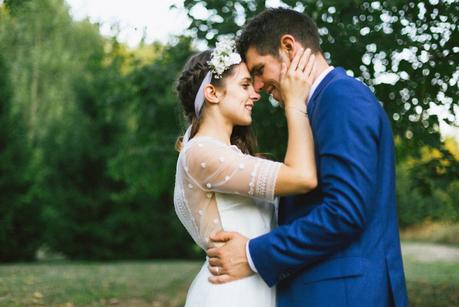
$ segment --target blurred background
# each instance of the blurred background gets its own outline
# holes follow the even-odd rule
[[[219,34],[236,35],[247,20],[268,7],[286,6],[308,14],[316,20],[327,60],[369,85],[381,102],[392,124],[396,146],[398,206],[406,274],[412,306],[459,306],[459,43],[459,0],[384,1],[294,0],[273,1],[251,0],[211,1],[189,0],[116,0],[0,0],[0,306],[179,306],[183,304],[188,286],[199,269],[204,257],[176,218],[172,198],[177,153],[174,148],[176,138],[183,133],[185,126],[174,90],[177,77],[187,58],[195,52],[213,46]],[[254,127],[262,152],[270,153],[273,159],[282,160],[286,145],[286,123],[281,110],[264,97],[254,110]]]

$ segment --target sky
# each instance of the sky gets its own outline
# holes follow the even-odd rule
[[[154,41],[159,41],[165,43],[169,42],[173,35],[182,34],[188,26],[190,22],[183,8],[182,0],[71,0],[66,0],[70,7],[70,12],[74,19],[80,20],[88,17],[93,22],[100,22],[102,35],[112,35],[115,33],[112,26],[118,24],[120,29],[118,39],[128,44],[129,46],[134,47],[140,42],[144,33],[146,43],[150,43]],[[441,122],[440,127],[443,135],[452,135],[459,143],[459,128],[453,128]],[[445,112],[444,108],[437,108],[433,106],[430,111],[442,117],[446,117],[448,112]],[[267,2],[267,6],[278,6],[279,0],[271,0]],[[168,9],[172,5],[177,5],[179,9]],[[201,12],[193,12],[195,15]]]
[[[166,43],[170,40],[171,35],[183,33],[189,24],[189,21],[184,10],[182,9],[170,10],[169,7],[174,4],[183,8],[182,1],[178,0],[72,0],[65,0],[70,6],[70,12],[74,19],[79,20],[89,17],[92,22],[101,22],[101,33],[105,35],[110,35],[114,33],[112,25],[118,24],[121,31],[118,37],[121,41],[126,42],[129,46],[134,47],[140,42],[145,30],[146,32],[146,42],[159,41]]]

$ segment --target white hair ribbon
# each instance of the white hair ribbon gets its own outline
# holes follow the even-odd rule
[[[204,102],[204,88],[209,84],[210,84],[212,78],[212,74],[210,70],[206,75],[201,84],[198,90],[194,103],[196,117],[199,118],[201,109],[202,109]]]
[[[210,84],[212,77],[212,73],[213,72],[209,71],[204,78],[198,90],[194,103],[196,117],[199,118],[201,110],[204,104],[205,99],[204,98],[204,89],[206,85]],[[190,138],[192,125],[189,125],[183,137],[182,144],[183,146],[188,142]]]

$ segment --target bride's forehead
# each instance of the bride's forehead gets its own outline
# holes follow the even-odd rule
[[[249,77],[250,77],[250,75],[247,67],[245,63],[243,62],[239,63],[234,69],[234,71],[232,79],[233,79],[236,81]]]

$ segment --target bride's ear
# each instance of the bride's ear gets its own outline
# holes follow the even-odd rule
[[[218,92],[214,85],[210,84],[209,84],[205,86],[204,90],[204,94],[206,101],[213,104],[217,104],[220,102],[220,98],[219,97]]]

